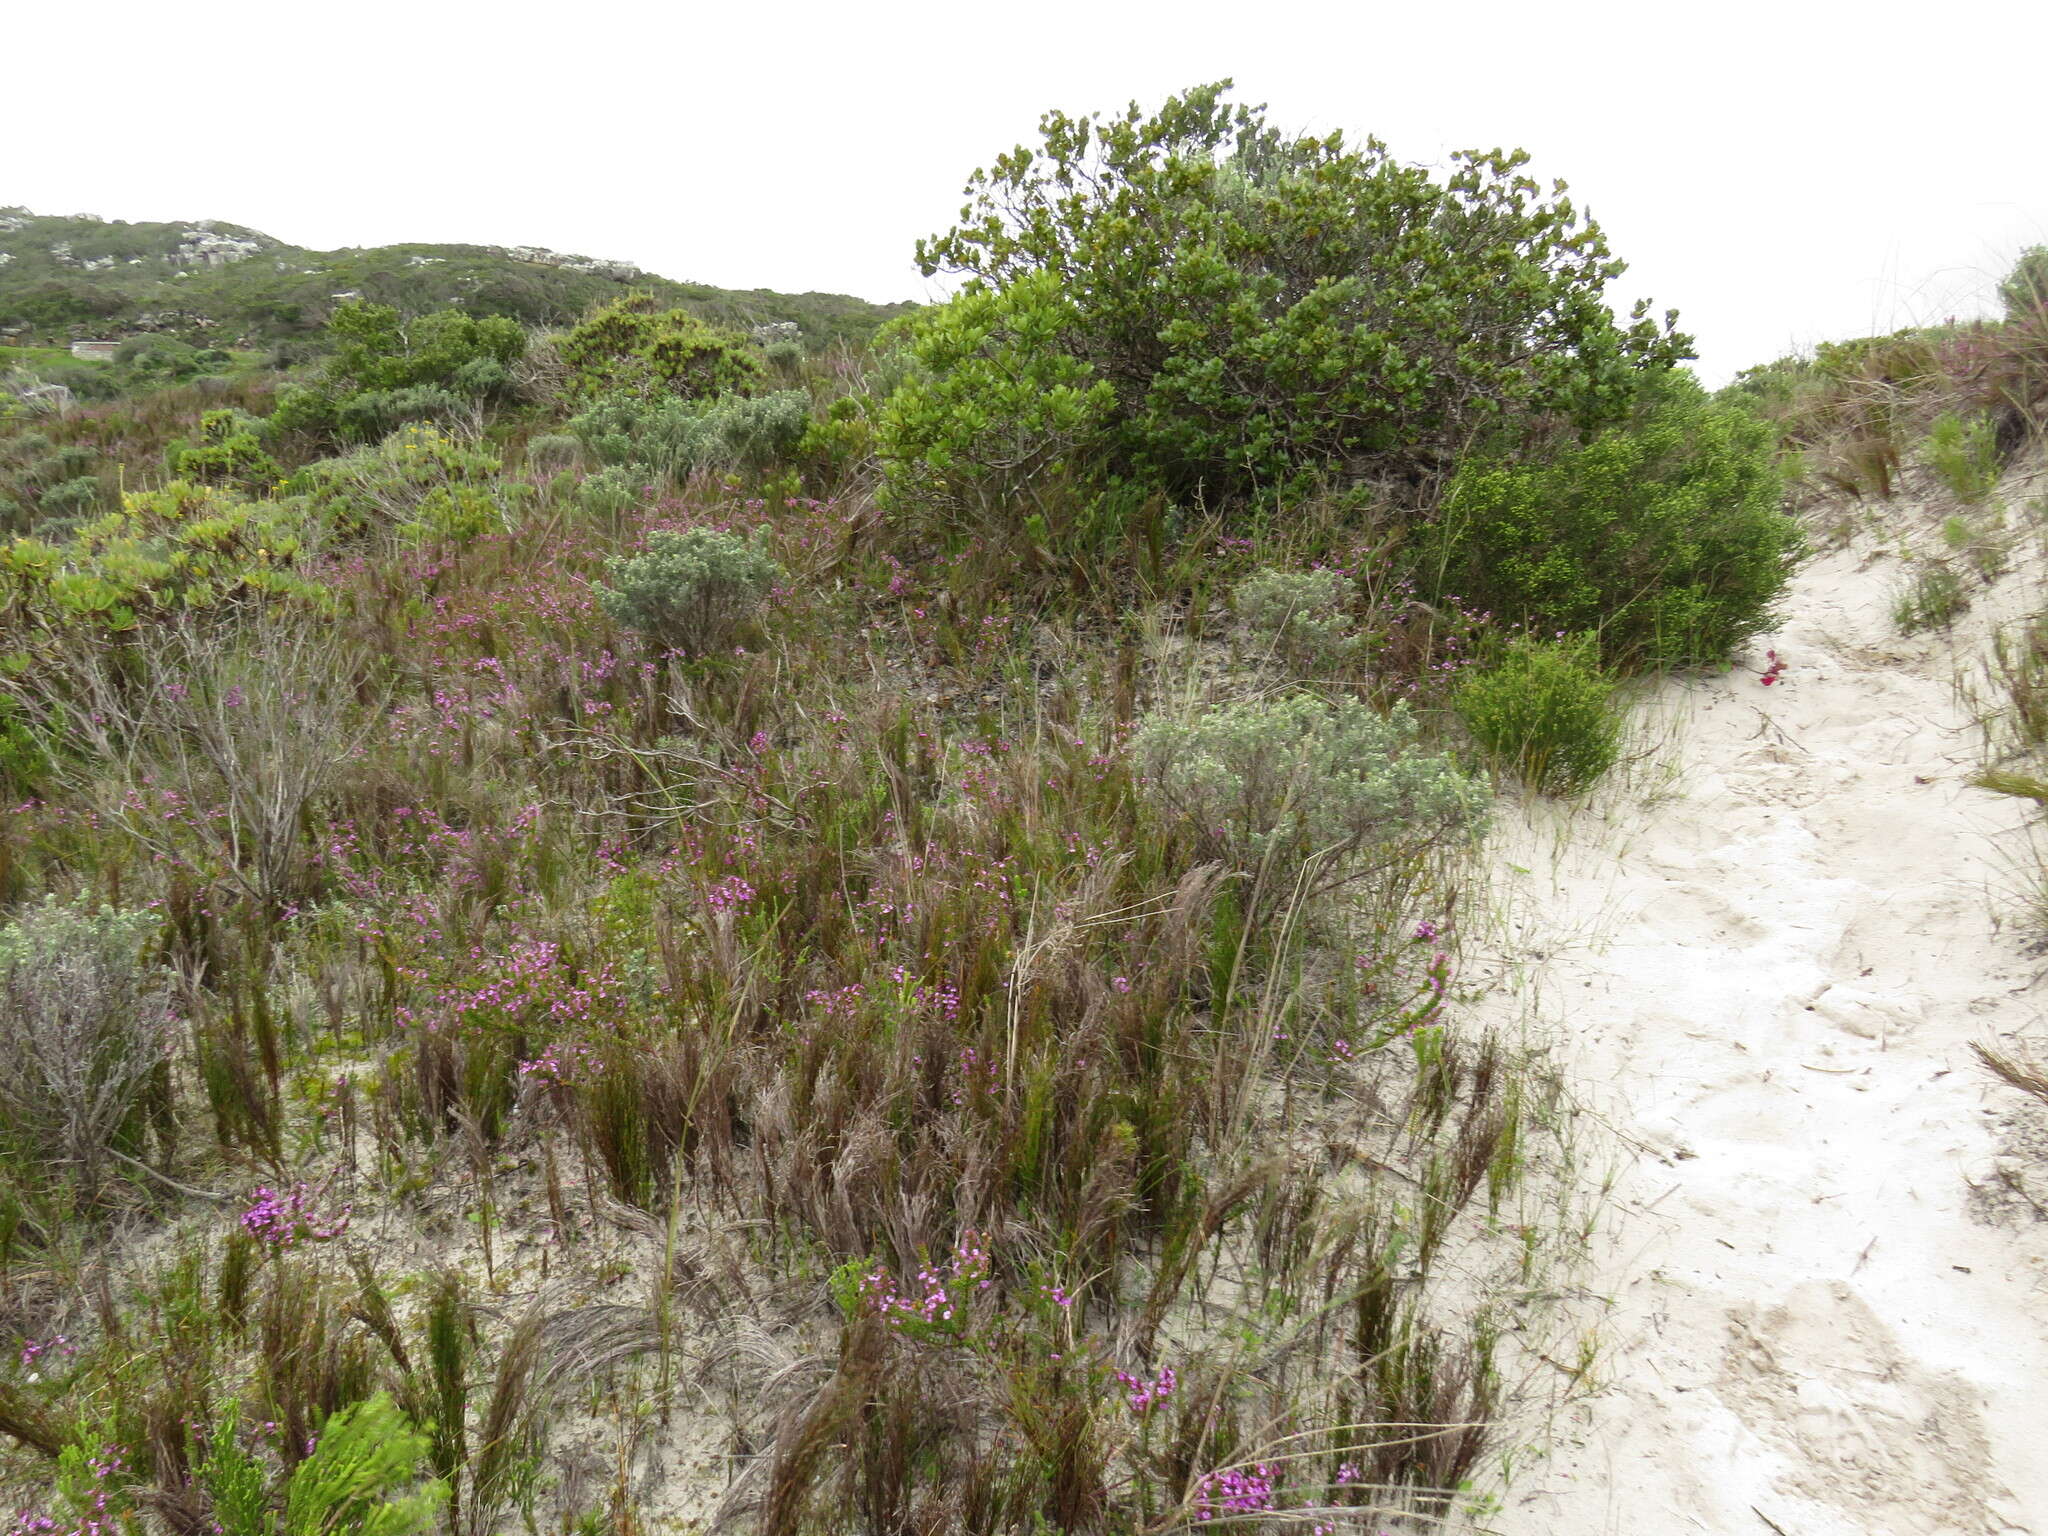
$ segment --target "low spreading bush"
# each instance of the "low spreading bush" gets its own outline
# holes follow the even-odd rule
[[[1601,664],[1597,643],[1590,634],[1552,640],[1522,637],[1510,644],[1497,666],[1467,676],[1454,697],[1455,708],[1477,744],[1496,764],[1515,773],[1529,787],[1541,793],[1567,795],[1588,790],[1614,763],[1620,751],[1625,714],[1614,702],[1614,680]]]
[[[487,446],[462,440],[431,426],[416,424],[401,427],[377,444],[336,458],[314,461],[286,482],[286,490],[303,496],[315,523],[344,536],[419,522],[422,504],[484,494],[497,487],[503,461]]]
[[[1233,607],[1258,651],[1302,672],[1328,670],[1351,658],[1358,649],[1357,630],[1347,607],[1352,585],[1340,572],[1328,569],[1294,571],[1265,568],[1239,583],[1233,593]]]
[[[787,459],[803,439],[811,421],[809,396],[791,389],[757,397],[729,394],[701,404],[673,398],[646,400],[624,395],[608,397],[570,420],[569,430],[586,450],[608,464],[646,464],[678,484],[696,470],[761,472]]]
[[[1192,838],[1203,857],[1215,859],[1282,899],[1303,879],[1310,894],[1377,872],[1438,842],[1465,843],[1485,826],[1489,797],[1484,787],[1462,774],[1448,757],[1419,747],[1415,717],[1401,704],[1384,716],[1350,696],[1333,702],[1306,692],[1218,706],[1188,718],[1158,715],[1144,722],[1133,741],[1136,757],[1162,817]]]
[[[1714,403],[1687,377],[1674,375],[1649,396],[1637,421],[1534,463],[1469,461],[1455,474],[1440,519],[1418,541],[1414,564],[1422,587],[1491,611],[1497,620],[1540,630],[1596,633],[1609,660],[1633,666],[1711,664],[1766,627],[1801,542],[1796,528],[1780,507],[1782,487],[1769,428],[1739,407]]]
[[[115,632],[130,630],[145,620],[287,594],[318,603],[327,595],[292,569],[305,549],[305,507],[295,502],[247,500],[223,489],[173,481],[158,491],[128,493],[118,510],[69,529],[62,539],[22,538],[0,547],[0,578],[13,582],[18,600],[0,613],[0,631],[39,629],[58,635],[75,625]]]
[[[721,531],[693,529],[684,532],[660,531],[651,536],[646,553],[606,563],[610,586],[599,589],[601,605],[614,622],[639,630],[658,646],[696,657],[722,651],[757,614],[771,587],[783,578],[783,569],[755,542]]]

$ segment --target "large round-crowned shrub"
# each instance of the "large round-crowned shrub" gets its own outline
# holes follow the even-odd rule
[[[1224,102],[1227,81],[1109,119],[1046,114],[1037,150],[1020,147],[973,176],[959,227],[917,246],[922,270],[965,275],[961,296],[909,323],[918,372],[883,416],[880,447],[901,508],[939,492],[946,512],[973,500],[969,479],[984,473],[1021,522],[1036,479],[1072,474],[1099,492],[1119,483],[1181,500],[1271,497],[1328,476],[1432,477],[1474,436],[1559,420],[1590,430],[1625,416],[1640,378],[1689,355],[1687,339],[1637,312],[1618,325],[1602,296],[1619,270],[1600,232],[1555,185],[1547,192],[1522,172],[1522,154],[1460,154],[1445,180],[1394,159],[1380,142],[1281,134],[1256,109]]]

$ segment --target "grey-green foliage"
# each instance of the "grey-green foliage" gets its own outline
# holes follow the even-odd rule
[[[447,1497],[447,1486],[437,1479],[423,1480],[422,1467],[430,1443],[382,1393],[337,1411],[325,1423],[316,1450],[293,1471],[286,1499],[282,1536],[416,1536],[429,1530]]]
[[[1952,412],[1945,412],[1932,423],[1925,451],[1926,461],[1949,490],[1964,502],[1978,502],[1988,496],[1997,483],[1999,468],[1995,428],[1989,417],[1977,416],[1966,420]]]
[[[81,444],[67,444],[38,458],[27,465],[26,477],[31,484],[45,488],[90,474],[97,464],[98,456],[92,449]]]
[[[698,656],[724,649],[759,610],[769,590],[784,577],[783,568],[758,544],[732,533],[703,529],[663,531],[651,535],[645,554],[608,560],[606,571],[611,585],[599,589],[600,604],[614,621],[643,632],[659,646]]]
[[[544,474],[557,472],[576,462],[583,446],[576,437],[565,433],[550,433],[534,437],[526,444],[526,459],[529,467]]]
[[[658,471],[643,463],[610,464],[587,476],[578,484],[576,494],[578,505],[587,514],[594,517],[613,517],[635,506],[660,477]]]
[[[0,1146],[34,1159],[89,1201],[111,1175],[114,1150],[132,1154],[139,1137],[140,1104],[150,1079],[163,1065],[171,1028],[169,973],[143,955],[159,926],[150,913],[70,906],[51,898],[0,926]]]
[[[1258,651],[1303,671],[1336,667],[1356,654],[1358,643],[1357,631],[1347,607],[1352,585],[1341,573],[1331,569],[1291,570],[1264,568],[1243,580],[1233,591],[1233,606]]]
[[[570,420],[569,431],[596,457],[607,464],[646,463],[671,480],[682,481],[694,471],[767,470],[794,449],[810,422],[810,398],[802,390],[787,390],[754,397],[729,394],[709,402],[695,402],[671,396],[649,399],[621,396],[608,397]]]
[[[104,490],[99,480],[92,476],[82,476],[53,485],[43,491],[39,499],[40,510],[45,517],[74,517],[82,515],[98,506],[104,498]]]
[[[1299,692],[1278,697],[1225,704],[1188,718],[1158,715],[1143,722],[1133,742],[1138,761],[1161,812],[1190,832],[1203,852],[1272,890],[1291,891],[1304,870],[1310,894],[1358,878],[1440,842],[1463,844],[1484,830],[1490,794],[1444,755],[1421,748],[1415,719],[1404,704],[1383,716],[1351,696],[1331,702],[1311,693]]]

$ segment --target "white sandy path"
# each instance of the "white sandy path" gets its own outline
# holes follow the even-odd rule
[[[1625,1158],[1594,1249],[1602,1391],[1563,1416],[1553,1453],[1520,1472],[1494,1528],[1510,1536],[1663,1536],[1694,1532],[1820,1536],[2048,1532],[2048,1223],[1993,1228],[1970,1214],[1970,1181],[1985,1179],[1995,1153],[1990,1106],[2010,1111],[2019,1096],[1983,1076],[1967,1044],[2033,1028],[2048,989],[2014,937],[1992,932],[1993,892],[2011,888],[2020,805],[1967,787],[1977,744],[1951,686],[1964,641],[1899,641],[1887,617],[1894,562],[1841,551],[1808,564],[1783,609],[1796,618],[1767,640],[1789,663],[1781,686],[1764,688],[1750,669],[1665,689],[1684,772],[1673,796],[1604,822],[1581,814],[1553,858],[1557,829],[1519,828],[1521,934],[1573,1085],[1619,1135]]]

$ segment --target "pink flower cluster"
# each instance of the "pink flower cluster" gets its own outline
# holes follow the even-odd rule
[[[47,1515],[38,1515],[25,1510],[18,1511],[5,1536],[117,1536],[128,1528],[131,1514],[110,1509],[108,1483],[128,1470],[119,1451],[110,1445],[86,1462],[95,1484],[89,1509],[62,1521]]]
[[[978,1234],[969,1229],[957,1240],[951,1261],[944,1269],[929,1263],[922,1265],[911,1282],[899,1285],[883,1268],[876,1268],[861,1278],[860,1293],[871,1312],[896,1326],[915,1324],[946,1327],[956,1323],[971,1296],[990,1287],[990,1260]]]
[[[1163,1368],[1152,1380],[1120,1371],[1114,1374],[1122,1388],[1128,1406],[1133,1413],[1141,1415],[1148,1413],[1157,1404],[1173,1394],[1177,1385],[1177,1378],[1171,1366]]]
[[[724,913],[752,902],[757,897],[757,891],[751,884],[737,874],[726,878],[708,889],[706,899],[714,913]]]
[[[1276,1473],[1269,1464],[1257,1463],[1245,1468],[1233,1468],[1206,1474],[1197,1482],[1194,1489],[1196,1517],[1199,1521],[1210,1521],[1218,1515],[1251,1514],[1275,1508]]]
[[[594,1048],[579,1042],[558,1042],[550,1045],[537,1057],[519,1062],[518,1071],[520,1075],[548,1085],[563,1086],[600,1074],[603,1070],[603,1061]]]
[[[261,1186],[255,1191],[254,1202],[240,1217],[241,1228],[256,1240],[279,1247],[289,1247],[301,1241],[328,1241],[347,1231],[352,1208],[344,1204],[337,1212],[322,1216],[316,1205],[325,1195],[325,1187],[315,1188],[301,1181],[282,1192]]]
[[[998,1064],[992,1059],[983,1061],[975,1047],[965,1047],[959,1054],[960,1083],[950,1094],[952,1104],[960,1108],[979,1091],[994,1096],[1000,1089],[1000,1075]],[[953,1004],[957,1012],[957,993]]]
[[[21,1368],[31,1370],[46,1354],[70,1359],[76,1352],[75,1346],[67,1335],[57,1334],[46,1340],[25,1340],[19,1355]]]
[[[891,968],[891,979],[905,991],[906,999],[914,1008],[929,1011],[949,1022],[957,1022],[960,1013],[961,1001],[957,985],[949,979],[941,980],[930,988],[911,980],[910,974],[902,965]]]

